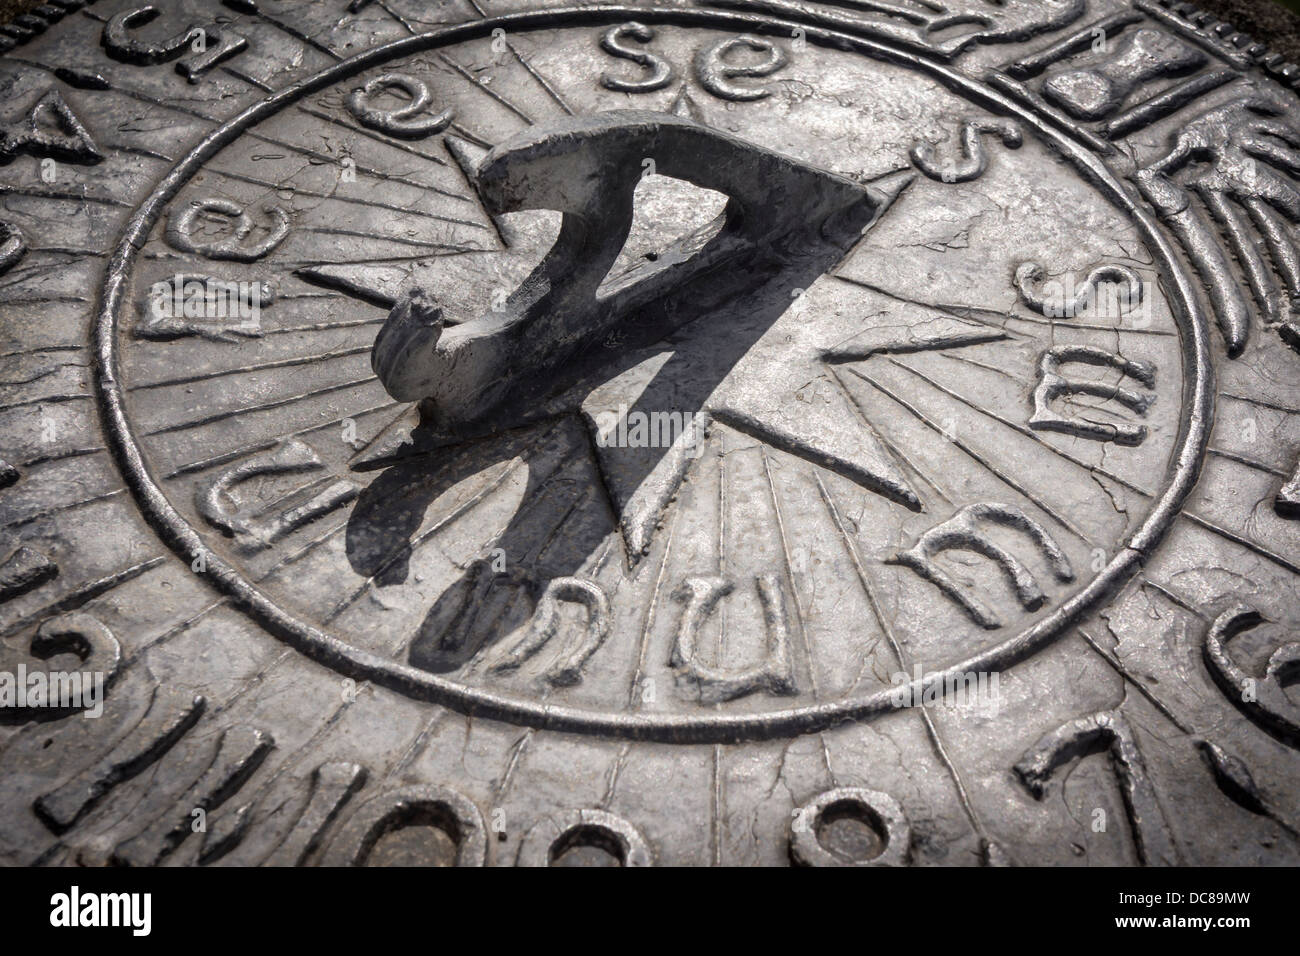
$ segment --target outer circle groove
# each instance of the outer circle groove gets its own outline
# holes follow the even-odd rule
[[[1213,373],[1208,326],[1189,276],[1169,240],[1102,161],[1064,133],[986,85],[936,61],[877,42],[805,24],[746,14],[709,10],[593,6],[510,14],[400,39],[367,50],[273,94],[225,122],[196,145],[157,186],[127,222],[108,261],[95,326],[95,381],[107,442],[141,511],[162,540],[188,563],[199,553],[207,555],[205,577],[240,609],[281,640],[312,659],[339,672],[468,714],[545,729],[628,739],[686,743],[723,742],[793,736],[894,710],[898,686],[857,697],[754,714],[660,715],[613,713],[551,705],[473,688],[357,648],[293,616],[207,547],[203,539],[170,503],[149,472],[127,416],[119,376],[117,339],[126,286],[136,257],[169,202],[206,161],[252,126],[301,98],[379,64],[412,53],[491,36],[493,29],[528,30],[634,20],[644,22],[729,28],[788,37],[798,28],[811,43],[855,52],[925,72],[956,93],[996,113],[1014,117],[1068,159],[1107,200],[1131,216],[1172,288],[1171,302],[1180,325],[1184,365],[1184,414],[1166,485],[1138,530],[1089,584],[1028,629],[988,649],[912,683],[915,695],[955,674],[1005,668],[1047,646],[1081,616],[1124,584],[1169,530],[1198,479],[1213,420]]]

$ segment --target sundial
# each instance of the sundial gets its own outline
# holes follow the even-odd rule
[[[129,2],[56,0],[0,29],[4,96],[0,109],[0,417],[0,861],[17,865],[823,865],[924,866],[1295,864],[1300,858],[1300,697],[1296,697],[1300,409],[1300,70],[1210,15],[1164,0],[902,0],[890,4],[752,0],[580,6],[473,0]]]

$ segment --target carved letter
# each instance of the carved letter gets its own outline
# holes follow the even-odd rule
[[[574,577],[561,577],[550,581],[529,624],[521,630],[522,635],[502,660],[492,666],[491,671],[500,672],[516,669],[554,638],[559,628],[558,603],[562,600],[583,604],[587,611],[587,623],[582,642],[545,672],[544,679],[555,686],[570,686],[581,682],[586,662],[604,642],[609,635],[611,614],[608,598],[603,589],[593,582]]]
[[[939,160],[933,146],[927,143],[916,143],[910,152],[913,164],[929,178],[947,183],[966,182],[977,178],[983,174],[987,167],[987,157],[980,138],[982,134],[997,134],[1008,149],[1016,149],[1022,144],[1022,135],[1018,126],[1009,120],[988,120],[966,119],[961,128],[961,160]]]
[[[25,117],[0,131],[0,162],[7,162],[22,151],[75,163],[96,164],[104,159],[87,130],[56,89],[50,89],[37,102]],[[8,244],[13,238],[12,228],[6,239],[5,256],[12,254]]]
[[[347,101],[348,110],[364,127],[404,139],[423,138],[440,132],[449,126],[454,117],[454,111],[449,109],[434,115],[425,115],[431,97],[429,89],[423,81],[409,75],[400,73],[387,73],[370,80],[362,87],[352,91]],[[401,90],[411,101],[398,108],[386,110],[371,106],[369,102],[383,90]]]
[[[241,206],[228,199],[210,198],[192,202],[179,210],[174,209],[170,212],[166,234],[167,242],[178,250],[198,254],[213,259],[250,263],[267,254],[282,242],[289,232],[289,217],[287,212],[278,206],[269,205],[263,210],[274,221],[268,235],[261,241],[245,246],[244,241],[253,230],[252,220]],[[233,221],[231,235],[218,240],[200,241],[193,237],[195,222],[203,214],[213,214]]]
[[[1043,799],[1050,779],[1055,770],[1072,760],[1099,749],[1108,749],[1119,782],[1138,854],[1144,865],[1177,865],[1179,861],[1173,839],[1162,813],[1131,727],[1118,709],[1094,714],[1073,721],[1044,736],[1025,753],[1012,769],[1037,800]]]
[[[1129,446],[1141,445],[1147,434],[1146,426],[1127,423],[1113,424],[1060,416],[1051,409],[1051,400],[1063,395],[1086,395],[1118,402],[1143,416],[1156,399],[1153,391],[1138,392],[1116,385],[1068,380],[1060,374],[1060,367],[1069,362],[1078,362],[1101,367],[1110,367],[1134,378],[1150,389],[1155,385],[1155,367],[1148,362],[1136,361],[1090,346],[1057,346],[1046,350],[1039,361],[1040,381],[1033,394],[1033,412],[1028,424],[1031,429],[1058,432],[1099,441],[1110,441]]]
[[[1235,605],[1219,615],[1207,630],[1204,654],[1211,675],[1232,703],[1258,724],[1292,747],[1300,748],[1300,708],[1289,699],[1284,690],[1285,683],[1300,672],[1300,642],[1291,641],[1279,645],[1269,657],[1263,676],[1255,677],[1246,672],[1227,652],[1227,645],[1237,634],[1264,623],[1264,618],[1255,610],[1245,605]]]
[[[989,523],[1016,529],[1026,534],[1043,552],[1056,579],[1064,583],[1075,579],[1067,557],[1043,528],[1017,508],[1001,504],[987,503],[966,506],[947,520],[923,533],[912,548],[894,555],[887,563],[905,565],[933,583],[961,606],[972,619],[986,629],[1002,627],[1001,619],[993,612],[964,594],[953,579],[934,562],[933,557],[940,552],[953,549],[973,551],[994,560],[1002,569],[1022,606],[1029,611],[1037,610],[1047,599],[1030,572],[1016,557],[994,543],[980,526]]]
[[[696,67],[700,84],[715,96],[734,101],[754,101],[768,97],[772,90],[762,87],[742,87],[730,82],[733,77],[764,77],[776,72],[785,66],[788,60],[786,53],[780,46],[768,40],[749,34],[744,34],[721,42],[710,48],[701,51],[697,56]],[[732,51],[741,47],[767,54],[765,61],[752,65],[732,65],[726,61],[726,56]]]
[[[761,690],[782,696],[797,693],[789,652],[789,631],[783,592],[778,578],[774,575],[761,575],[754,580],[763,609],[767,638],[767,654],[762,663],[743,671],[733,672],[706,666],[696,661],[698,636],[703,623],[712,615],[720,601],[735,589],[732,581],[719,577],[691,577],[684,580],[673,596],[684,606],[669,663],[687,683],[693,686],[702,702],[715,703],[729,700]]]
[[[214,22],[203,24],[192,24],[183,31],[159,42],[141,41],[130,36],[130,29],[148,24],[159,17],[159,11],[151,5],[118,13],[106,23],[101,35],[101,42],[109,56],[120,61],[141,65],[153,65],[181,58],[175,69],[191,83],[198,83],[205,73],[248,47],[247,39]]]
[[[300,473],[323,469],[324,465],[310,447],[295,439],[290,439],[272,450],[253,457],[224,471],[199,489],[196,495],[196,507],[209,523],[234,539],[242,551],[253,552],[269,547],[298,528],[336,509],[354,498],[359,492],[358,486],[347,480],[337,481],[305,503],[290,509],[270,519],[232,513],[225,501],[235,486],[259,475]]]
[[[603,50],[613,56],[630,60],[648,69],[650,73],[646,78],[639,80],[624,80],[607,73],[601,74],[601,84],[607,88],[618,92],[637,93],[651,92],[666,87],[673,81],[673,70],[671,64],[663,58],[623,43],[624,38],[631,38],[647,45],[655,36],[653,29],[635,21],[609,28],[601,38],[600,45]]]

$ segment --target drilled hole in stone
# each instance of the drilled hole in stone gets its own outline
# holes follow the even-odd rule
[[[458,827],[450,815],[431,808],[419,808],[405,815],[396,817],[386,823],[384,831],[375,842],[366,860],[366,865],[373,867],[448,867],[455,866],[458,852]]]
[[[846,800],[831,804],[822,813],[816,829],[817,841],[832,855],[849,862],[860,862],[876,858],[883,853],[887,845],[887,834],[883,823],[873,809],[858,801]]]
[[[567,831],[552,844],[550,852],[551,866],[582,867],[619,867],[624,865],[623,851],[617,837],[605,828],[594,826],[578,826]]]

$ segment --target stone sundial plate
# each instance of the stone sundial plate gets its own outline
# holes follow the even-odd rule
[[[571,864],[774,865],[1295,864],[1300,817],[1300,648],[1291,639],[1300,556],[1300,323],[1300,110],[1293,67],[1213,18],[1172,2],[901,3],[890,10],[776,0],[620,6],[247,1],[160,6],[67,1],[44,6],[0,38],[0,363],[0,862],[57,865]]]

